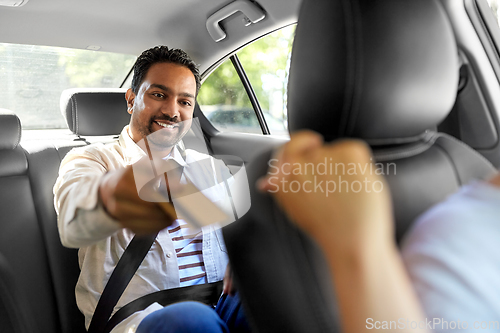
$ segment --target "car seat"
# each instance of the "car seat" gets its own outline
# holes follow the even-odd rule
[[[15,278],[5,258],[0,253],[0,332],[19,333],[26,333],[33,332],[33,327],[31,322],[27,317],[28,310],[26,309],[24,300],[20,300],[21,297],[18,291],[18,287],[15,283]]]
[[[496,171],[485,158],[458,140],[436,131],[437,125],[447,116],[455,100],[458,82],[458,51],[446,13],[437,0],[303,0],[292,53],[288,91],[289,131],[310,129],[321,133],[327,142],[349,137],[365,140],[372,148],[377,165],[383,170],[392,193],[395,219],[395,238],[399,242],[417,216],[458,189],[462,185],[474,179],[485,179]],[[316,245],[305,235],[288,221],[269,195],[260,193],[251,187],[251,209],[242,219],[224,229],[224,235],[236,281],[250,320],[258,332],[330,332],[339,330],[335,300],[326,263]],[[247,168],[250,185],[266,173],[271,152],[267,152],[254,160]]]
[[[32,180],[30,174],[33,164],[26,151],[19,144],[21,137],[21,124],[19,118],[9,110],[0,109],[0,251],[15,280],[10,282],[10,286],[2,291],[0,298],[8,300],[10,296],[3,293],[19,288],[16,292],[9,294],[13,296],[18,295],[14,300],[24,309],[16,317],[10,316],[13,321],[13,325],[20,327],[26,323],[18,321],[23,318],[23,314],[33,322],[33,327],[43,332],[61,332],[57,328],[59,323],[58,312],[58,303],[56,299],[52,277],[51,262],[46,253],[46,244],[43,231],[44,227],[45,215],[38,209],[44,198],[33,195],[37,187]],[[56,224],[54,219],[50,224]],[[59,159],[56,154],[57,164]],[[17,287],[13,287],[14,282]]]

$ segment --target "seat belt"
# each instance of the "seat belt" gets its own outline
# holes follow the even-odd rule
[[[103,333],[109,333],[115,326],[135,312],[144,310],[150,305],[156,302],[164,307],[174,303],[188,300],[191,301],[197,301],[212,306],[216,305],[223,291],[223,281],[219,281],[217,282],[163,290],[143,296],[127,304],[121,308],[110,318],[105,327]]]
[[[143,236],[134,236],[134,237],[119,260],[109,279],[99,300],[93,316],[87,333],[99,333],[103,332],[115,306],[132,278],[150,249],[158,233],[149,235]]]
[[[147,295],[129,303],[123,307],[110,318],[115,306],[147,254],[159,232],[153,234],[141,236],[135,235],[120,258],[107,283],[95,309],[88,331],[88,333],[108,333],[119,323],[133,313],[144,309],[152,303],[157,302],[164,306],[177,302],[187,300],[199,301],[208,304],[215,304],[222,293],[223,283],[222,281],[206,284],[164,290]],[[169,201],[173,206],[173,201],[170,191],[168,178],[174,180],[180,180],[183,168],[178,168],[169,172],[169,177],[165,173],[164,176]],[[153,164],[153,158],[147,140],[145,140],[148,154],[151,161]],[[185,151],[181,155],[185,161]]]
[[[177,302],[188,300],[197,301],[210,305],[216,303],[222,292],[223,285],[222,281],[206,284],[164,290],[146,295],[125,305],[111,317],[112,311],[132,278],[150,249],[158,233],[149,235],[143,236],[135,236],[126,249],[109,279],[95,309],[89,328],[88,333],[108,333],[119,323],[133,313],[145,309],[152,303],[156,302],[164,306]]]

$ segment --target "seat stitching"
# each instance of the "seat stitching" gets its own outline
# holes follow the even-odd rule
[[[427,150],[432,146],[433,146],[439,135],[436,135],[436,133],[430,133],[429,137],[424,137],[421,143],[402,152],[380,152],[374,151],[373,153],[376,160],[381,162],[389,160],[394,160],[411,157],[416,155],[422,153]]]
[[[339,125],[339,136],[345,136],[347,125],[349,112],[351,107],[354,84],[350,84],[352,80],[354,69],[351,65],[351,57],[355,56],[354,52],[352,52],[353,47],[352,26],[352,9],[348,0],[342,0],[342,6],[344,14],[344,19],[346,46],[346,51],[347,55],[346,60],[346,83],[344,89],[344,97],[342,111],[340,120]]]
[[[75,131],[75,118],[73,114],[74,114],[74,96],[71,96],[70,99],[71,107],[70,105],[71,115],[71,122],[72,126],[71,130],[74,131]]]
[[[76,98],[75,97],[75,102],[74,100],[75,106],[75,116],[76,128],[76,132],[74,132],[78,135],[79,135],[78,122],[78,106]]]
[[[18,146],[20,142],[22,133],[20,132],[22,131],[20,119],[16,116],[15,117],[17,122],[18,132],[18,136],[17,141],[14,147],[14,148]]]
[[[443,137],[455,142],[468,150],[472,153],[477,157],[479,158],[484,162],[490,165],[494,168],[493,164],[485,157],[477,151],[463,142],[452,136],[445,133],[438,133],[438,137]]]
[[[351,111],[348,115],[348,118],[346,126],[346,134],[351,135],[356,125],[359,114],[359,107],[361,100],[361,92],[363,85],[362,83],[363,79],[363,66],[364,60],[362,56],[363,35],[361,14],[359,8],[359,1],[353,1],[351,7],[353,14],[353,44],[354,50],[353,61],[355,65],[353,69],[353,89]]]
[[[454,171],[454,175],[455,177],[456,183],[460,185],[460,186],[463,185],[463,182],[460,176],[460,173],[454,159],[452,157],[449,153],[448,151],[438,144],[436,144],[436,148],[444,154],[449,162],[451,166]]]

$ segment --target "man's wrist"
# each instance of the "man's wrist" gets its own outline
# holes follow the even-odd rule
[[[350,271],[353,273],[361,270],[365,270],[375,263],[381,258],[386,258],[395,254],[397,251],[395,244],[391,239],[375,239],[360,239],[345,241],[340,244],[326,243],[320,244],[325,254],[333,269],[337,270]]]

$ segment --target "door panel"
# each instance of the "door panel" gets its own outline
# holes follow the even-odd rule
[[[279,146],[287,142],[287,138],[280,136],[264,135],[241,133],[229,133],[231,132],[224,133],[220,132],[220,133],[211,137],[210,140],[211,147],[214,155],[230,155],[240,157],[245,163],[248,162],[261,152],[269,150]],[[234,165],[234,162],[228,160],[227,162]]]

